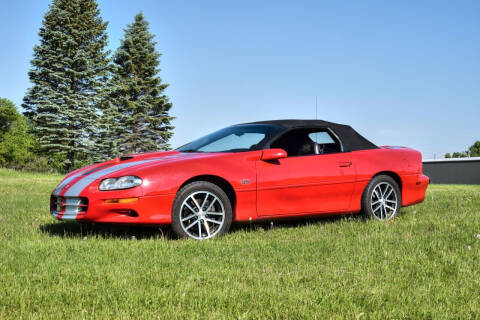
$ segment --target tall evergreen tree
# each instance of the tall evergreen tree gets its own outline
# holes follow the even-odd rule
[[[96,0],[54,0],[45,15],[39,32],[40,44],[35,46],[29,77],[33,85],[27,92],[22,105],[39,141],[41,149],[51,160],[60,161],[64,170],[70,170],[92,159],[94,150],[92,138],[96,131],[101,93],[108,73],[108,52],[105,48],[107,44],[106,23],[102,20]]]
[[[105,161],[120,156],[120,147],[119,143],[122,132],[122,121],[123,119],[117,104],[118,100],[116,96],[119,87],[118,85],[117,78],[109,78],[108,82],[103,92],[102,101],[100,105],[101,110],[98,121],[98,127],[95,136],[95,153],[94,160],[97,162]]]
[[[126,27],[124,38],[114,57],[114,63],[115,67],[113,80],[116,90],[115,95],[121,117],[122,128],[119,142],[123,149],[121,153],[132,153],[145,152],[170,148],[168,142],[172,134],[173,127],[171,123],[173,117],[169,116],[169,111],[172,106],[164,92],[168,85],[164,83],[158,74],[161,54],[155,50],[154,36],[149,32],[148,23],[141,12],[135,16],[134,22]]]

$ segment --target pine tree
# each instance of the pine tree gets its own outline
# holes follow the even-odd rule
[[[94,160],[97,162],[105,161],[120,156],[120,148],[119,143],[122,131],[121,130],[122,116],[116,103],[118,100],[116,94],[118,87],[117,78],[110,78],[103,92],[102,101],[100,105],[101,112],[98,121],[98,127],[95,136],[95,153]]]
[[[107,44],[106,23],[102,21],[96,0],[54,0],[45,15],[39,32],[40,44],[35,46],[29,77],[33,85],[27,92],[22,105],[39,141],[41,149],[49,158],[51,162],[60,161],[60,166],[65,170],[70,170],[92,160],[93,154],[93,136],[96,130],[101,93],[108,73],[108,51],[104,50]]]
[[[161,55],[155,49],[154,35],[149,32],[148,23],[144,18],[143,13],[135,15],[135,21],[125,29],[125,34],[120,46],[114,55],[114,79],[116,90],[115,95],[121,117],[122,128],[119,142],[123,149],[121,153],[132,153],[145,152],[170,148],[168,142],[172,134],[173,127],[171,123],[173,117],[169,116],[169,111],[172,106],[164,92],[168,85],[158,76],[160,63],[159,59]]]

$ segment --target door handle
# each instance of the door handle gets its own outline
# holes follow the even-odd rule
[[[352,163],[351,161],[346,161],[344,162],[339,162],[339,167],[349,167],[353,164]]]

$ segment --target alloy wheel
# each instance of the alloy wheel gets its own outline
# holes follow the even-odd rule
[[[371,195],[371,209],[374,217],[379,220],[388,220],[393,218],[397,212],[398,204],[398,197],[394,187],[390,183],[386,182],[379,182],[374,188]]]
[[[183,230],[189,237],[199,240],[209,239],[215,236],[221,229],[225,221],[225,209],[223,204],[219,197],[212,193],[207,191],[196,191],[187,196],[180,208],[180,223]]]

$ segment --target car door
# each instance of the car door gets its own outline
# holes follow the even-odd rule
[[[265,161],[259,160],[256,165],[257,175],[257,211],[259,216],[276,216],[315,213],[339,212],[348,210],[355,183],[355,171],[352,163],[351,152],[344,152],[339,141],[332,133],[324,129],[300,129],[308,131],[292,134],[278,143],[273,143],[272,147],[285,149],[288,155],[289,150],[291,155],[286,158],[273,161]],[[321,143],[315,142],[317,147],[323,147],[325,153],[308,152],[301,154],[302,143],[310,143],[306,137],[312,137],[319,134],[325,139],[330,139],[328,143]]]

